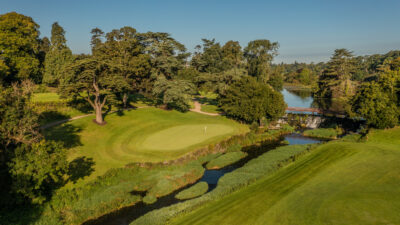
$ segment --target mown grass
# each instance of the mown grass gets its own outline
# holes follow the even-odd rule
[[[338,135],[342,134],[341,133],[338,129],[330,128],[316,128],[318,129],[305,130],[303,133],[304,136],[317,138],[328,139],[337,139]]]
[[[211,202],[196,210],[174,220],[172,224],[301,224],[400,224],[400,215],[398,211],[400,207],[400,178],[397,173],[400,169],[400,127],[391,130],[371,131],[365,143],[346,141],[336,141],[321,145],[310,154],[275,173],[271,176],[267,176],[251,185],[219,200]]]
[[[182,200],[194,198],[202,195],[207,192],[208,188],[208,184],[205,182],[199,182],[191,187],[180,192],[174,197],[181,200]]]
[[[239,151],[235,152],[229,152],[222,155],[212,160],[206,164],[206,168],[209,169],[219,169],[234,163],[247,156],[247,154],[243,152]]]
[[[68,156],[70,160],[81,157],[91,158],[95,162],[94,171],[89,177],[89,180],[97,176],[105,173],[108,169],[122,167],[128,163],[137,162],[158,162],[177,158],[189,152],[213,143],[216,143],[232,135],[244,133],[248,131],[247,126],[239,124],[231,120],[221,117],[212,117],[190,112],[186,113],[182,113],[175,111],[167,111],[154,108],[145,108],[129,111],[124,111],[123,115],[115,114],[111,114],[105,117],[106,126],[99,126],[92,122],[94,117],[91,116],[70,122],[63,125],[51,128],[45,131],[45,135],[48,139],[52,139],[62,141],[70,147]],[[192,128],[196,128],[198,132],[191,131]],[[163,131],[171,129],[174,133]],[[207,130],[204,134],[204,126],[207,126]],[[162,145],[165,141],[167,149]],[[168,143],[175,144],[176,148],[172,145],[168,145]]]

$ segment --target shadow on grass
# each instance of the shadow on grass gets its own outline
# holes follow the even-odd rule
[[[49,128],[44,131],[44,135],[46,140],[51,140],[63,143],[64,148],[70,148],[83,145],[82,144],[80,138],[78,134],[82,129],[69,123]]]
[[[218,106],[218,103],[217,99],[212,99],[204,97],[202,98],[196,98],[196,99],[199,103],[204,104]]]
[[[39,118],[39,122],[42,126],[43,125],[57,121],[69,119],[71,118],[70,116],[63,114],[57,111],[51,110],[53,111],[45,111],[41,113],[40,112]]]
[[[69,180],[75,183],[80,179],[86,177],[86,176],[90,176],[94,169],[95,161],[94,163],[93,158],[88,158],[84,156],[83,157],[79,157],[70,162],[68,170]]]

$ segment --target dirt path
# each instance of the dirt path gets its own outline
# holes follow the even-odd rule
[[[190,109],[190,111],[203,114],[205,115],[214,116],[218,116],[222,114],[214,113],[210,113],[201,111],[201,103],[197,102],[199,101],[194,101],[194,105],[195,107],[194,109]]]

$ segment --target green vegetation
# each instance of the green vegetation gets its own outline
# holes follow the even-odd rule
[[[207,182],[199,182],[191,187],[180,192],[174,197],[181,200],[182,200],[194,198],[202,195],[207,192],[208,188],[208,186]]]
[[[234,163],[247,156],[247,154],[243,152],[239,151],[235,152],[229,152],[220,156],[217,158],[212,160],[206,164],[206,168],[209,169],[219,169]]]
[[[251,77],[244,77],[228,88],[225,94],[221,96],[220,103],[222,109],[228,116],[251,123],[254,122],[258,122],[261,124],[262,119],[265,118],[269,121],[277,119],[284,114],[286,106],[282,94],[265,85],[261,84]]]
[[[63,28],[56,22],[52,24],[51,37],[51,42],[49,46],[49,50],[46,53],[44,65],[43,81],[42,82],[47,85],[54,86],[58,86],[60,82],[63,78],[63,72],[65,66],[72,62],[73,56],[71,51],[66,44],[65,32]]]
[[[139,218],[130,224],[132,225],[141,224],[146,224],[157,225],[166,224],[168,220],[182,213],[190,212],[204,204],[212,202],[222,198],[227,195],[259,179],[272,174],[273,173],[283,166],[297,159],[297,157],[308,151],[312,147],[309,145],[300,145],[296,146],[287,146],[278,148],[268,152],[257,158],[250,161],[242,167],[230,173],[226,174],[220,179],[216,188],[212,191],[203,195],[197,199],[190,200],[157,210],[155,210]]]
[[[176,111],[168,111],[152,108],[139,109],[123,112],[123,116],[116,114],[110,114],[106,119],[110,122],[105,126],[99,127],[92,122],[93,116],[77,120],[63,125],[48,129],[45,132],[46,138],[64,142],[66,146],[71,148],[69,151],[69,159],[73,160],[80,157],[92,158],[95,162],[95,170],[91,176],[92,178],[105,173],[108,169],[122,167],[128,163],[137,162],[158,162],[168,160],[175,159],[189,152],[200,148],[212,143],[214,144],[232,135],[244,133],[248,131],[247,127],[236,123],[223,117],[212,117],[190,112],[184,114]]]
[[[33,102],[53,102],[62,101],[57,93],[52,92],[48,92],[46,93],[37,93],[33,94],[32,99]]]
[[[135,166],[127,168],[112,169],[103,175],[83,186],[65,187],[57,191],[49,202],[45,204],[43,214],[36,222],[36,224],[80,224],[90,219],[94,219],[100,216],[121,208],[134,205],[142,201],[148,204],[155,202],[158,198],[169,194],[176,190],[196,181],[203,175],[204,169],[199,162],[192,162],[184,165],[168,166],[154,166],[150,168],[143,168]],[[141,197],[139,192],[146,193],[147,196]]]
[[[317,138],[328,139],[337,139],[337,136],[341,134],[341,131],[337,129],[331,128],[316,128],[318,129],[313,129],[304,131],[303,134],[304,136]]]
[[[399,147],[400,128],[390,130],[380,131],[372,131],[368,136],[368,141],[364,143],[354,142],[331,142],[317,147],[312,153],[279,171],[271,176],[267,176],[253,184],[220,200],[208,204],[194,211],[176,219],[172,224],[293,224],[366,224],[387,223],[396,224],[400,222],[400,216],[394,212],[400,207],[399,189],[400,179],[394,172],[400,170],[400,154]]]

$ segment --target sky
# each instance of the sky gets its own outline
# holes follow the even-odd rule
[[[125,26],[132,26],[140,32],[166,32],[187,47],[188,51],[193,52],[196,45],[201,44],[201,38],[214,39],[222,44],[230,40],[239,41],[242,47],[246,46],[249,41],[257,39],[267,39],[280,44],[279,55],[274,59],[274,63],[311,62],[327,61],[336,48],[346,48],[353,51],[355,55],[365,55],[381,53],[400,49],[400,0],[283,0],[279,1],[257,0],[205,0],[201,1],[187,0],[77,0],[0,0],[0,14],[14,11],[32,17],[40,26],[41,37],[50,35],[52,23],[57,21],[66,31],[67,44],[74,53],[90,53],[90,29],[97,27],[106,32]]]

